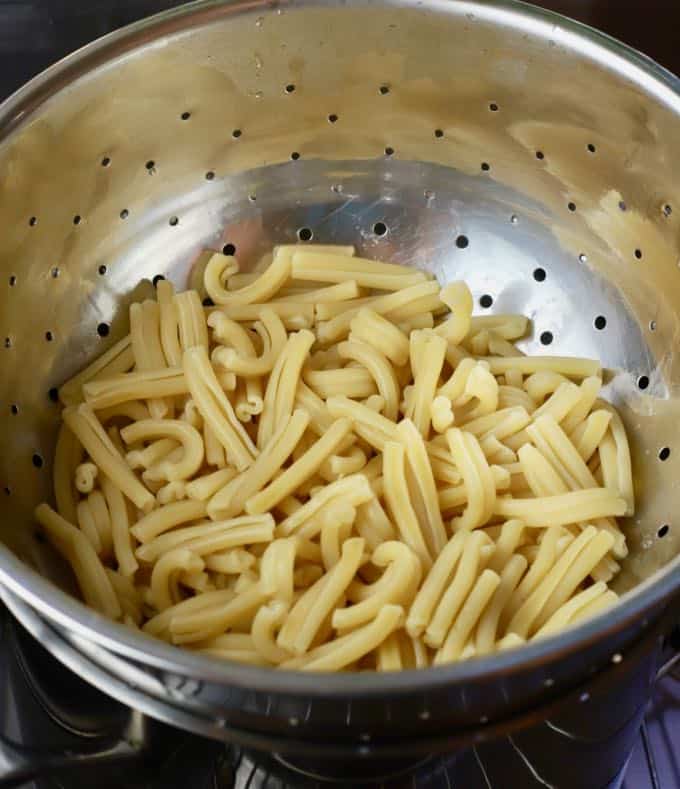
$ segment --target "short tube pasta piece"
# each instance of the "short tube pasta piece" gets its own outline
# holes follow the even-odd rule
[[[132,423],[121,430],[121,436],[127,445],[159,437],[169,438],[179,443],[183,449],[181,460],[175,462],[167,456],[147,469],[148,479],[171,481],[186,480],[197,472],[203,463],[204,455],[204,443],[200,433],[188,423],[181,420],[157,419],[150,419]]]
[[[201,346],[195,346],[186,351],[183,358],[184,367],[187,383],[193,399],[204,420],[211,428],[226,451],[228,460],[240,471],[250,466],[258,453],[250,437],[237,418],[229,401],[221,388],[209,361],[207,351]]]

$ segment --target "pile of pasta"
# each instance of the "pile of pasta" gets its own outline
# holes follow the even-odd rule
[[[59,390],[64,413],[54,460],[55,509],[41,503],[35,515],[51,542],[72,567],[84,601],[99,612],[156,637],[204,654],[265,666],[313,671],[388,670],[427,667],[506,649],[555,632],[612,605],[617,595],[608,587],[628,549],[617,518],[633,514],[634,498],[628,442],[620,416],[600,398],[601,364],[590,359],[526,356],[513,344],[528,331],[528,319],[519,315],[473,316],[473,296],[462,281],[440,286],[430,274],[408,267],[358,258],[352,246],[291,245],[277,247],[249,272],[240,272],[236,257],[214,253],[203,257],[200,288],[177,293],[168,280],[156,283],[157,298],[130,305],[130,333]]]

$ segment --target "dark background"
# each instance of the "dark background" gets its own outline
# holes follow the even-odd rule
[[[47,66],[82,45],[114,29],[163,9],[180,5],[180,0],[0,0],[0,97],[4,97]],[[609,33],[648,54],[674,72],[680,74],[680,0],[542,0],[537,4],[580,20]]]

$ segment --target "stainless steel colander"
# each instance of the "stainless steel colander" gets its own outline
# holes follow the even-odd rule
[[[154,18],[102,39],[51,68],[0,108],[0,337],[3,371],[0,387],[2,541],[0,577],[9,606],[63,639],[62,660],[78,651],[83,674],[110,683],[110,691],[180,725],[215,736],[257,737],[263,731],[282,741],[318,738],[319,719],[344,740],[383,731],[398,713],[402,735],[504,718],[603,666],[651,625],[678,588],[680,441],[680,186],[680,82],[660,67],[596,32],[517,3],[452,0],[381,0],[377,2],[219,2],[206,0]],[[51,465],[58,414],[53,389],[123,333],[129,304],[151,290],[158,274],[186,287],[197,255],[204,247],[233,247],[242,263],[253,261],[272,244],[297,240],[356,244],[361,254],[429,269],[443,282],[462,278],[470,284],[480,312],[522,312],[532,317],[534,329],[524,351],[599,357],[608,371],[607,397],[622,410],[632,443],[639,510],[626,526],[631,552],[619,579],[620,592],[636,587],[613,612],[567,633],[511,653],[413,674],[311,678],[228,664],[180,651],[105,621],[59,589],[73,590],[68,572],[35,536],[34,504],[51,495]]]

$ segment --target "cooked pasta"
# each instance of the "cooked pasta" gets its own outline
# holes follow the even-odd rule
[[[101,614],[198,653],[259,666],[304,671],[394,671],[453,662],[512,648],[550,635],[616,603],[610,584],[628,547],[618,519],[634,513],[633,475],[624,424],[613,407],[600,399],[602,372],[599,362],[588,359],[526,356],[515,344],[529,329],[522,315],[473,316],[473,297],[463,281],[440,286],[426,271],[357,257],[352,246],[282,245],[243,273],[235,256],[205,252],[194,288],[177,294],[171,282],[158,281],[156,299],[130,305],[130,334],[59,389],[63,412],[53,469],[55,509],[41,503],[35,516],[53,546],[71,566],[84,601]],[[201,296],[207,293],[215,306],[203,307]]]

